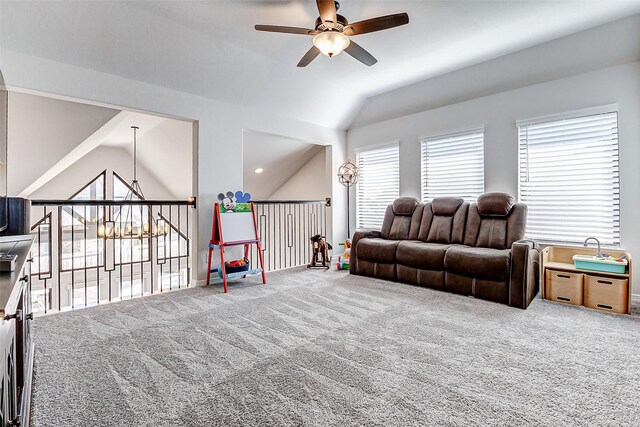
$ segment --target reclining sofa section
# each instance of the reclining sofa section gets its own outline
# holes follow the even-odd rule
[[[428,203],[420,203],[415,198],[405,197],[397,199],[387,208],[381,231],[356,231],[352,240],[350,273],[397,281],[468,295],[525,309],[537,294],[539,288],[538,251],[533,242],[523,241],[527,211],[526,205],[514,203],[513,197],[504,193],[488,193],[479,197],[476,203],[471,205],[460,198],[436,198]]]

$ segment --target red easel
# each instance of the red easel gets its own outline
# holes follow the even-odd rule
[[[220,269],[224,287],[224,292],[228,293],[227,279],[239,277],[245,277],[249,275],[261,274],[263,284],[266,284],[266,275],[264,269],[263,256],[260,239],[258,233],[257,220],[253,202],[245,204],[250,206],[250,211],[244,211],[240,213],[235,213],[229,212],[221,213],[220,204],[216,202],[214,206],[212,225],[212,236],[209,244],[208,257],[208,262],[207,285],[210,285],[210,276],[212,272],[218,272],[218,268],[211,269],[212,253],[214,249],[219,249],[221,262]],[[251,244],[256,244],[259,259],[260,267],[258,268],[240,272],[227,274],[225,267],[225,260],[224,256],[225,248],[231,246],[244,246],[244,257],[248,259],[249,249]],[[223,237],[223,225],[221,215],[236,215],[250,213],[253,220],[253,233],[251,238],[231,241],[225,241]]]

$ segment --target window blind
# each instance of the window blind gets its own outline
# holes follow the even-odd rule
[[[484,129],[478,129],[470,131],[436,137],[429,137],[421,139],[422,187],[422,200],[429,201],[436,197],[447,196],[463,197],[466,201],[475,201],[484,191]]]
[[[519,125],[519,199],[528,205],[527,236],[536,240],[553,242],[582,243],[589,235],[598,238],[602,244],[619,246],[620,242],[620,192],[617,111],[580,117],[523,125]]]
[[[357,152],[356,161],[359,173],[357,188],[356,206],[357,228],[374,229],[381,229],[385,211],[388,205],[399,196],[399,147],[396,145]]]

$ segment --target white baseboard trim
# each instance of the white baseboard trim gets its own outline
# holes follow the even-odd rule
[[[194,287],[205,286],[206,284],[206,279],[202,279],[204,280],[199,280],[193,281],[193,285]]]

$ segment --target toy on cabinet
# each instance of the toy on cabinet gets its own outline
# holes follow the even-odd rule
[[[348,270],[350,266],[350,257],[351,243],[351,239],[348,239],[344,242],[340,243],[341,246],[344,246],[344,251],[342,255],[338,256],[337,265],[336,264],[337,270]]]
[[[631,314],[633,288],[632,284],[633,274],[633,267],[631,254],[623,250],[607,249],[608,258],[598,258],[599,250],[583,247],[550,245],[541,250],[540,270],[542,298],[548,300],[569,304],[579,305],[603,311],[622,314]],[[621,267],[620,270],[610,270],[611,267]]]

